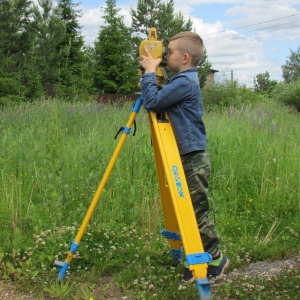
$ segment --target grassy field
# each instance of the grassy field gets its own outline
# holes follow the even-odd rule
[[[44,293],[56,299],[105,299],[108,290],[96,291],[97,281],[109,277],[121,299],[199,299],[196,286],[185,288],[179,281],[183,268],[172,266],[170,250],[159,231],[164,227],[160,205],[160,201],[147,115],[143,108],[137,116],[137,130],[135,136],[129,135],[117,161],[79,248],[79,252],[74,258],[66,278],[60,286],[56,282],[58,271],[52,266],[55,259],[64,260],[67,252],[91,201],[118,141],[115,136],[120,127],[126,124],[131,112],[131,103],[122,106],[93,103],[69,103],[55,100],[23,104],[14,108],[4,108],[0,114],[0,278],[17,282],[19,288],[33,292],[42,299]],[[299,114],[272,103],[261,103],[256,105],[208,112],[204,118],[207,128],[213,171],[210,181],[211,217],[222,237],[222,249],[231,259],[231,269],[240,268],[254,261],[278,259],[293,254],[299,255],[300,211],[300,152],[299,143],[300,129]],[[286,278],[280,278],[281,285],[289,291],[282,299],[296,299],[299,295],[299,271]],[[236,293],[235,283],[218,288],[215,292],[225,299],[246,299],[245,295]],[[269,285],[270,292],[251,290],[252,299],[272,299],[272,286],[278,293],[278,285]]]

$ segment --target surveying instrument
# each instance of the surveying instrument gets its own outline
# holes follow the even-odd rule
[[[161,230],[161,234],[166,238],[171,247],[173,261],[175,265],[182,263],[183,250],[184,251],[186,262],[195,279],[201,300],[211,300],[210,283],[207,278],[207,264],[212,260],[212,256],[204,251],[203,245],[199,232],[193,207],[180,156],[170,120],[166,112],[158,114],[154,112],[149,112],[149,118],[151,137],[156,165],[162,207],[164,218],[165,229]],[[77,234],[72,243],[65,262],[54,261],[59,270],[58,281],[60,282],[64,277],[72,259],[78,248],[82,237],[93,213],[110,174],[127,137],[143,102],[143,95],[140,95],[132,108],[132,112],[126,125],[121,128],[122,135],[105,171]],[[139,49],[140,59],[145,45],[154,59],[162,58],[163,54],[163,47],[162,42],[157,40],[156,28],[151,28],[149,35],[147,40],[141,42]],[[158,67],[156,71],[157,84],[161,86],[163,81],[166,77],[166,73],[163,68]],[[138,75],[142,75],[143,71],[141,69]]]

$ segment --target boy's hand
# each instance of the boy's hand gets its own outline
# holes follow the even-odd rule
[[[145,55],[142,55],[142,58],[140,62],[141,66],[144,68],[145,72],[146,73],[155,72],[157,67],[158,67],[162,59],[161,58],[155,59],[153,59],[148,49],[144,46]]]

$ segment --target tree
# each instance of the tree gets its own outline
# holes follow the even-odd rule
[[[57,45],[57,49],[61,54],[67,62],[68,64],[73,65],[77,63],[81,63],[83,60],[83,54],[82,49],[84,45],[83,38],[80,31],[81,29],[78,19],[81,15],[81,11],[74,8],[80,4],[75,3],[71,0],[58,0],[57,8],[56,6],[55,10],[55,14],[60,20],[64,22],[65,26],[65,33],[64,37],[61,42]]]
[[[56,50],[60,57],[57,66],[58,76],[58,80],[56,84],[56,90],[60,96],[70,99],[86,97],[92,83],[87,80],[85,75],[90,72],[87,69],[87,61],[83,51],[84,43],[80,30],[81,28],[78,19],[80,15],[80,10],[77,10],[78,3],[75,3],[71,0],[59,0],[56,8],[55,9],[55,14],[65,25],[65,34],[63,38],[56,47]]]
[[[138,85],[137,70],[135,62],[134,64],[135,59],[132,54],[133,52],[133,45],[131,39],[131,34],[130,29],[126,27],[123,21],[124,17],[119,15],[120,10],[116,6],[116,0],[107,0],[103,18],[105,21],[105,25],[101,26],[95,45],[95,51],[96,55],[95,62],[95,86],[101,91],[107,93],[117,93],[124,94],[134,92]]]
[[[9,56],[14,56],[14,59],[20,59],[26,52],[30,46],[31,42],[31,36],[28,27],[30,24],[31,9],[30,11],[31,3],[29,0],[7,0],[0,2],[0,48],[2,53]]]
[[[260,93],[265,93],[269,94],[277,83],[278,82],[274,80],[270,80],[270,75],[268,71],[264,72],[266,73],[259,73],[254,79],[254,91]]]
[[[132,25],[132,31],[136,33],[140,33],[144,34],[148,37],[149,29],[154,26],[157,30],[158,35],[159,33],[158,26],[159,28],[158,20],[157,16],[161,7],[161,0],[138,0],[137,5],[137,9],[135,10],[131,9]]]
[[[209,62],[207,53],[206,49],[204,49],[204,53],[198,65],[198,75],[200,83],[200,87],[203,88],[205,85],[206,81],[211,69],[211,63]]]
[[[38,5],[34,5],[33,10],[34,22],[34,26],[36,33],[36,35],[34,47],[32,47],[32,57],[34,57],[36,63],[39,67],[40,75],[42,79],[43,86],[47,84],[55,84],[58,80],[58,76],[57,67],[60,57],[60,53],[56,50],[62,42],[65,36],[66,27],[64,22],[56,15],[53,9],[53,4],[52,0],[38,0]]]
[[[18,98],[23,97],[25,86],[23,83],[23,77],[24,71],[22,67],[28,51],[31,46],[33,39],[32,31],[30,29],[31,22],[30,18],[31,14],[31,2],[27,0],[7,0],[0,2],[0,82],[0,86],[3,87],[0,96],[2,98],[1,103],[3,103],[9,100],[18,100]]]
[[[286,64],[282,66],[282,70],[283,72],[282,76],[283,76],[285,82],[287,83],[295,81],[296,79],[300,77],[300,47],[299,45],[296,51],[292,51],[290,48],[290,55],[286,61]]]

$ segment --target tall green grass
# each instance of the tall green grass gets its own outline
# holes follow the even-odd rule
[[[65,253],[85,214],[119,139],[114,138],[120,127],[126,124],[131,113],[131,104],[117,105],[104,105],[96,103],[71,103],[55,100],[47,100],[3,109],[0,113],[0,207],[0,277],[20,279],[24,278],[48,277],[55,257],[64,260]],[[300,150],[298,141],[300,133],[299,115],[272,103],[261,103],[254,106],[209,111],[204,118],[208,134],[208,150],[211,156],[213,170],[210,180],[211,217],[223,239],[222,249],[231,259],[233,268],[254,260],[278,258],[299,251],[300,213]],[[159,194],[149,128],[147,113],[142,109],[136,117],[137,128],[136,135],[129,134],[93,215],[88,231],[79,249],[80,255],[74,266],[96,268],[100,274],[112,273],[125,291],[130,290],[138,300],[153,294],[153,288],[146,290],[143,282],[136,278],[148,276],[158,279],[163,273],[174,272],[169,265],[171,259],[164,241],[158,234],[163,225]],[[173,291],[169,284],[179,276],[175,272],[175,276],[163,283],[164,289],[158,288],[158,299],[176,299],[192,292],[179,290]],[[109,234],[111,244],[104,244]],[[123,249],[115,255],[115,248]],[[49,292],[49,286],[43,289]]]
[[[222,112],[211,112],[205,116],[205,120],[208,127],[209,139],[209,150],[211,154],[214,169],[211,182],[212,216],[226,244],[232,245],[235,249],[244,248],[247,244],[255,257],[260,258],[268,256],[273,252],[277,254],[285,252],[285,243],[289,236],[290,232],[299,231],[300,188],[299,184],[300,176],[300,151],[297,140],[300,130],[299,115],[294,113],[283,107],[268,103],[261,103],[253,107],[245,106],[239,109],[230,108]],[[278,225],[276,232],[272,232],[272,227],[274,223]],[[272,233],[272,238],[265,240],[265,236]],[[271,243],[278,236],[277,245]],[[259,251],[255,251],[255,248],[264,248]],[[294,246],[290,245],[292,252]]]
[[[18,220],[20,224],[27,223],[26,230],[34,227],[42,228],[81,220],[114,150],[119,140],[114,138],[121,125],[125,125],[131,112],[130,107],[104,106],[97,104],[72,104],[55,101],[45,101],[35,104],[28,104],[17,109],[2,112],[1,121],[1,207],[6,210],[12,202],[18,203]],[[135,137],[128,138],[114,168],[112,177],[108,182],[100,201],[98,210],[95,214],[95,219],[104,224],[115,223],[130,224],[142,220],[146,223],[147,217],[140,215],[143,202],[157,198],[157,187],[153,162],[151,145],[146,114],[142,112],[137,119],[137,133]],[[15,189],[16,197],[9,197],[7,190],[11,193]],[[8,218],[12,217],[11,212],[3,214]],[[149,209],[144,204],[144,210]],[[24,212],[28,212],[27,219]]]

